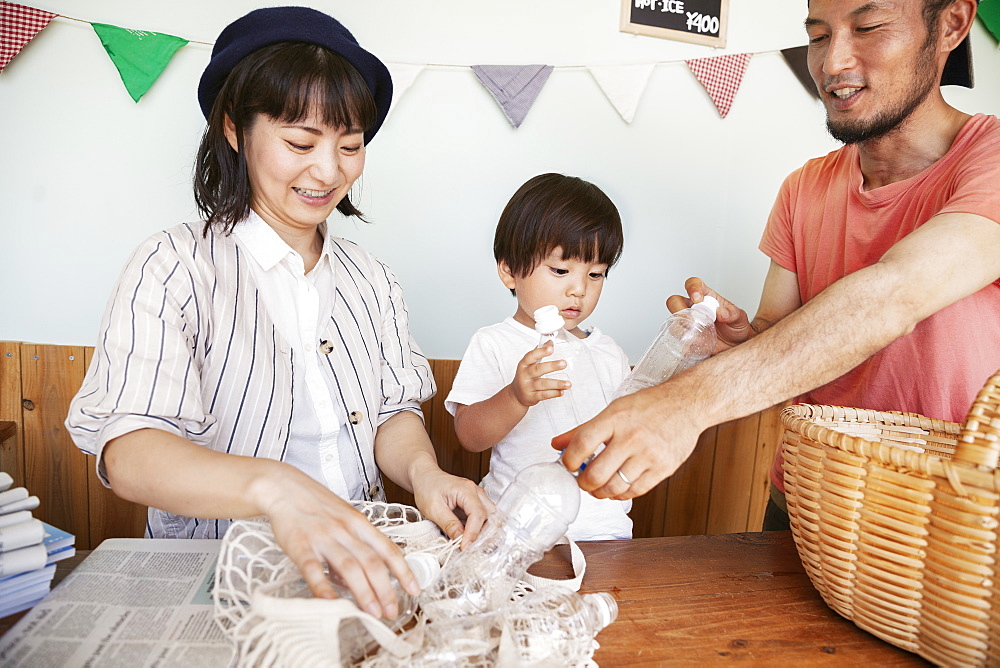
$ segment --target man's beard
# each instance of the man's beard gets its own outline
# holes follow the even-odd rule
[[[882,137],[899,128],[913,112],[927,97],[938,83],[936,79],[936,68],[933,56],[933,42],[929,45],[925,42],[917,58],[916,71],[925,74],[915,82],[916,86],[912,95],[894,108],[880,112],[872,119],[834,123],[831,119],[828,111],[827,128],[833,138],[845,144],[854,144]]]

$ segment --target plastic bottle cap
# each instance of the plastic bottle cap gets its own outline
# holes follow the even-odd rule
[[[692,307],[701,310],[710,316],[715,321],[716,313],[720,305],[717,299],[710,295],[705,295],[703,301],[693,305]]]
[[[564,327],[565,321],[561,316],[557,307],[553,305],[545,306],[538,309],[532,314],[535,321],[535,329],[540,333],[553,333]]]
[[[424,552],[406,554],[404,558],[415,577],[420,588],[424,589],[434,580],[441,568],[438,560],[434,555]]]

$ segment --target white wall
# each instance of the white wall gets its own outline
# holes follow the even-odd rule
[[[514,301],[497,280],[491,250],[495,221],[510,195],[525,179],[547,170],[591,179],[608,193],[622,211],[627,242],[592,321],[617,338],[635,362],[664,316],[663,300],[697,274],[752,313],[768,261],[755,247],[782,177],[807,159],[836,147],[824,130],[822,106],[805,92],[777,51],[805,43],[803,0],[732,0],[726,50],[618,33],[618,0],[507,0],[499,3],[446,0],[316,1],[312,5],[341,19],[367,48],[387,61],[452,65],[545,63],[558,66],[520,129],[514,130],[470,69],[431,66],[418,77],[370,147],[359,203],[375,224],[336,221],[336,229],[387,261],[401,278],[411,311],[414,335],[429,357],[459,358],[473,330],[514,313]],[[189,173],[203,124],[194,93],[211,46],[194,44],[181,49],[141,102],[133,103],[89,24],[57,18],[11,62],[0,78],[0,339],[92,346],[107,296],[123,262],[137,243],[152,232],[195,217]],[[228,22],[263,3],[249,0],[146,2],[127,0],[37,0],[28,4],[82,19],[211,42]],[[755,52],[729,117],[721,120],[704,90],[681,61],[657,65],[631,126],[617,115],[583,65],[672,61],[727,53]],[[1000,57],[993,39],[979,23],[974,29],[977,89],[945,89],[950,101],[966,111],[1000,112]]]

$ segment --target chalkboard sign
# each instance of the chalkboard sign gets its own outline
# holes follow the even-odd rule
[[[622,9],[620,31],[719,47],[725,47],[729,0],[622,0]]]

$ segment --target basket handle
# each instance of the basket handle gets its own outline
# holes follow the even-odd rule
[[[1000,371],[997,371],[979,392],[969,412],[965,423],[961,430],[953,460],[971,464],[992,470],[996,468],[1000,457]]]

